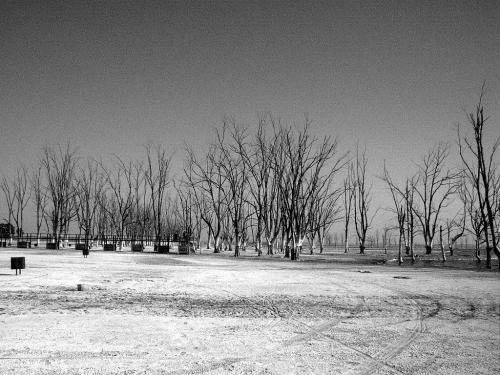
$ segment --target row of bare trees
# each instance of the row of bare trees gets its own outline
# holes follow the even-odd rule
[[[263,255],[263,244],[267,245],[267,255],[279,250],[292,260],[298,259],[304,243],[308,243],[312,254],[317,243],[323,253],[324,241],[334,223],[343,222],[345,253],[349,251],[349,230],[354,227],[360,253],[364,253],[369,230],[378,211],[372,204],[372,184],[368,172],[367,151],[357,146],[355,156],[340,152],[337,139],[330,137],[317,138],[310,132],[310,122],[306,117],[301,127],[288,126],[270,114],[262,114],[254,133],[231,118],[225,118],[205,152],[196,152],[188,147],[181,177],[175,180],[171,177],[172,159],[162,146],[146,145],[143,161],[126,161],[116,156],[106,163],[101,160],[83,159],[71,145],[44,148],[38,165],[31,170],[22,166],[11,180],[3,176],[0,186],[4,194],[8,214],[5,220],[16,225],[18,236],[22,234],[25,209],[31,200],[34,208],[37,238],[44,224],[58,245],[72,223],[76,223],[86,242],[97,236],[115,235],[121,248],[124,237],[141,241],[147,236],[153,236],[158,247],[173,232],[182,232],[200,245],[202,231],[207,230],[208,248],[212,243],[215,253],[229,248],[236,256],[252,241],[259,255]],[[500,185],[497,150],[500,138],[495,139],[490,146],[485,134],[487,119],[483,114],[482,95],[475,112],[469,115],[469,132],[458,129],[458,143],[462,167],[449,168],[450,145],[441,142],[428,151],[417,165],[415,173],[400,181],[395,181],[384,164],[382,178],[391,193],[395,225],[384,228],[384,243],[390,230],[397,230],[399,237],[399,262],[403,261],[403,251],[415,261],[414,245],[416,236],[420,234],[425,244],[426,254],[430,254],[438,238],[444,261],[443,232],[447,239],[449,253],[453,255],[455,242],[467,232],[475,238],[477,260],[480,249],[484,244],[487,256],[487,267],[491,267],[491,251],[499,257]],[[457,213],[448,218],[450,210]]]
[[[182,228],[181,215],[177,214],[178,203],[167,196],[171,182],[170,171],[171,158],[163,147],[149,145],[145,146],[146,162],[126,162],[116,156],[107,165],[101,160],[89,159],[83,160],[74,147],[68,146],[44,147],[39,164],[31,172],[25,167],[19,168],[15,177],[11,180],[4,176],[0,186],[6,199],[9,223],[13,221],[17,229],[17,235],[22,236],[23,216],[27,205],[31,199],[34,208],[37,240],[44,225],[47,231],[51,233],[57,247],[68,232],[72,222],[76,224],[87,245],[92,237],[99,236],[104,237],[112,235],[119,239],[120,249],[124,237],[142,239],[146,236],[154,236],[157,246],[163,240],[162,236],[170,231],[178,231]]]
[[[491,269],[491,254],[492,250],[500,259],[499,243],[500,221],[500,182],[498,148],[500,144],[499,127],[486,129],[487,119],[484,115],[483,100],[484,86],[475,112],[468,114],[469,129],[464,132],[459,125],[457,133],[459,150],[462,163],[461,167],[453,169],[446,166],[450,151],[449,145],[440,143],[430,150],[417,165],[417,173],[398,184],[394,181],[385,166],[382,178],[390,190],[393,202],[393,209],[397,219],[399,235],[399,262],[402,263],[402,246],[405,245],[407,254],[411,254],[411,260],[415,260],[413,245],[416,231],[415,222],[419,223],[418,228],[425,242],[426,254],[430,254],[437,234],[439,233],[439,243],[443,261],[447,261],[443,243],[443,232],[446,232],[449,254],[453,255],[454,247],[458,239],[468,232],[474,237],[476,257],[479,262],[480,246],[484,244],[486,251],[486,266]],[[458,201],[457,214],[450,218],[443,218],[443,209]],[[490,146],[487,141],[486,130],[496,132]]]
[[[325,235],[332,224],[340,219],[340,205],[341,189],[334,187],[339,174],[347,162],[347,154],[339,154],[337,140],[327,137],[320,139],[313,137],[309,130],[310,123],[307,118],[302,128],[298,129],[281,125],[279,120],[270,115],[261,115],[256,134],[250,134],[247,128],[238,125],[234,119],[226,118],[221,128],[216,131],[216,138],[205,155],[200,156],[188,148],[188,157],[184,171],[184,184],[189,187],[200,218],[208,229],[209,238],[213,238],[215,253],[234,244],[234,255],[238,256],[241,248],[246,245],[248,234],[252,232],[256,250],[261,256],[263,243],[267,243],[267,254],[273,254],[279,246],[291,260],[297,259],[306,237],[311,245],[317,239],[322,252]]]
[[[493,251],[500,260],[499,238],[500,234],[500,180],[498,148],[500,144],[499,125],[493,125],[493,142],[488,142],[489,134],[486,127],[488,120],[484,113],[483,101],[484,91],[484,83],[480,98],[474,112],[469,113],[468,117],[470,128],[465,134],[458,127],[458,142],[463,168],[463,187],[461,196],[464,202],[464,211],[469,213],[471,224],[476,240],[476,244],[484,240],[487,254],[487,267],[491,267],[491,252]]]
[[[407,254],[411,254],[411,260],[415,260],[413,244],[415,236],[415,221],[417,221],[425,244],[426,254],[431,253],[443,209],[449,206],[451,200],[455,195],[458,185],[458,174],[445,166],[446,159],[449,153],[449,146],[443,143],[439,143],[424,156],[421,162],[417,164],[417,170],[416,174],[408,178],[400,185],[394,182],[384,164],[383,179],[387,184],[391,193],[394,206],[393,210],[396,214],[399,234],[399,262],[402,263],[402,247],[404,243]]]

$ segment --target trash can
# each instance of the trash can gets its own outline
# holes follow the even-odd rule
[[[103,249],[105,251],[116,251],[116,244],[112,244],[112,243],[110,244],[104,244]]]
[[[19,274],[21,274],[21,270],[24,269],[25,269],[25,257],[11,257],[11,269],[15,269],[16,271],[16,276],[18,273],[17,271],[19,270]]]
[[[131,250],[134,252],[140,252],[144,251],[144,246],[142,244],[138,243],[139,244],[133,244]]]

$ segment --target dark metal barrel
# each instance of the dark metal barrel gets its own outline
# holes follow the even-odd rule
[[[116,251],[116,244],[112,244],[114,243],[110,244],[104,244],[103,249],[105,251]]]
[[[16,276],[17,274],[18,269],[20,274],[21,274],[21,270],[24,269],[25,269],[25,257],[11,257],[11,269],[15,269],[16,271]]]

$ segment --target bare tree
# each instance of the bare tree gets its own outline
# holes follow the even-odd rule
[[[29,187],[29,181],[27,168],[22,166],[16,169],[16,174],[13,179],[9,182],[5,176],[3,178],[1,187],[4,193],[6,199],[9,216],[9,224],[13,218],[16,228],[16,234],[18,238],[22,236],[23,232],[24,211],[29,201],[31,194]]]
[[[133,182],[133,193],[134,199],[132,219],[133,224],[132,237],[132,241],[135,246],[136,242],[139,237],[142,249],[144,249],[144,238],[148,225],[150,222],[151,202],[148,198],[148,181],[144,177],[144,166],[142,161],[137,161],[133,166],[133,174],[132,178]]]
[[[51,226],[53,237],[55,241],[57,250],[59,248],[62,235],[66,230],[74,214],[73,200],[74,192],[74,176],[79,158],[76,150],[71,147],[69,143],[63,148],[59,145],[55,148],[48,146],[44,147],[41,161],[45,175],[47,201],[48,205],[47,213]]]
[[[446,262],[446,257],[443,244],[443,228],[441,224],[439,227],[439,243],[442,256],[442,261],[443,263]]]
[[[214,216],[209,204],[207,202],[206,196],[203,190],[197,187],[195,183],[195,179],[193,175],[193,163],[188,162],[184,169],[184,174],[185,178],[182,183],[185,189],[189,189],[189,192],[184,193],[190,195],[190,199],[195,207],[196,213],[196,221],[195,225],[199,230],[198,242],[197,245],[201,250],[201,233],[204,223],[208,230],[207,241],[207,249],[210,249],[210,243],[213,218]]]
[[[404,242],[406,251],[406,255],[411,255],[412,263],[415,261],[414,246],[414,202],[414,191],[413,178],[406,180],[404,187],[401,187],[394,183],[387,170],[385,163],[384,164],[384,174],[382,178],[387,184],[390,190],[394,205],[394,211],[397,216],[399,234],[400,234],[399,240]]]
[[[108,196],[107,187],[106,184],[99,197],[99,204],[95,219],[95,231],[97,234],[98,242],[103,242],[107,240],[107,235],[111,232],[113,224],[112,223],[114,216],[114,211],[111,207],[111,201]],[[112,212],[112,215],[109,214]]]
[[[457,240],[463,236],[465,232],[467,211],[467,203],[464,199],[466,196],[460,192],[459,196],[461,197],[462,205],[462,213],[457,215],[451,219],[446,219],[445,225],[446,227],[448,248],[450,252],[450,256],[454,256],[454,250]]]
[[[348,254],[349,248],[349,226],[351,217],[352,207],[355,191],[353,185],[353,175],[354,173],[352,164],[349,164],[347,171],[347,176],[344,180],[343,185],[343,193],[344,231],[344,252]]]
[[[414,245],[415,231],[415,222],[414,203],[415,187],[413,178],[411,178],[406,180],[406,184],[404,193],[404,197],[406,205],[406,239],[407,243],[406,248],[406,254],[411,255],[412,263],[415,261]]]
[[[390,244],[391,232],[394,228],[395,229],[394,227],[390,227],[386,226],[387,227],[384,227],[382,235],[382,240],[384,248],[384,253],[387,254],[387,249]]]
[[[7,178],[3,175],[2,180],[0,187],[4,193],[5,199],[7,205],[8,215],[7,222],[8,226],[12,225],[12,221],[14,216],[14,204],[16,195],[15,188],[11,184]],[[9,245],[13,244],[12,243],[12,234],[9,229]]]
[[[486,246],[486,267],[491,269],[491,251],[493,250],[500,260],[500,256],[498,226],[500,213],[498,209],[498,204],[500,197],[500,188],[498,168],[499,163],[496,155],[500,142],[500,136],[493,138],[490,148],[485,140],[485,125],[488,119],[484,114],[484,108],[482,102],[485,90],[485,85],[483,84],[479,100],[474,113],[469,113],[468,120],[473,132],[473,137],[462,136],[458,126],[458,138],[459,150],[467,178],[470,180],[477,196],[479,212],[483,223],[482,227]]]
[[[384,174],[382,178],[387,184],[391,193],[392,198],[394,206],[394,212],[396,213],[398,225],[399,233],[398,263],[400,266],[403,261],[402,252],[402,248],[404,240],[405,235],[406,209],[406,204],[405,195],[401,196],[401,191],[392,180],[384,162]]]
[[[492,178],[492,191],[494,192],[492,195],[492,213],[494,225],[494,229],[497,233],[496,237],[496,249],[499,250],[500,232],[500,174],[497,169],[496,174],[496,178]]]
[[[217,130],[217,143],[222,155],[221,166],[227,182],[228,212],[231,218],[232,232],[234,233],[235,247],[234,257],[240,256],[240,250],[242,243],[242,235],[244,232],[244,222],[245,216],[244,207],[247,199],[246,194],[248,185],[247,166],[242,156],[241,150],[245,147],[246,130],[237,126],[233,119],[226,119],[221,130]],[[225,134],[228,123],[230,127],[230,133],[233,143],[227,143]]]
[[[203,209],[200,212],[201,218],[206,224],[214,240],[214,252],[217,253],[221,251],[221,237],[223,233],[223,221],[227,211],[226,198],[227,193],[225,189],[227,178],[224,173],[222,164],[223,154],[219,147],[215,144],[211,144],[205,157],[200,160],[190,148],[186,149],[188,155],[187,164],[184,170],[184,174],[192,189],[196,191],[195,197]]]
[[[107,168],[100,162],[101,169],[104,174],[107,188],[110,193],[110,197],[106,201],[108,203],[100,206],[106,211],[112,222],[114,228],[119,239],[119,250],[122,250],[125,227],[132,213],[133,203],[133,167],[131,162],[126,163],[115,155],[115,165],[111,168]]]
[[[372,185],[368,183],[366,174],[368,160],[366,156],[366,147],[360,155],[359,148],[357,148],[355,165],[352,167],[353,171],[351,184],[354,190],[353,202],[354,204],[354,219],[356,231],[359,243],[360,254],[364,254],[366,246],[367,232],[371,225],[376,214],[376,211],[371,217],[369,212],[371,207],[372,192],[371,194]]]
[[[445,163],[449,153],[449,146],[444,143],[439,143],[424,156],[422,163],[418,164],[418,171],[414,188],[416,201],[413,210],[421,225],[426,249],[426,254],[430,254],[432,251],[433,242],[442,209],[448,206],[451,198],[456,191],[457,186],[456,181],[458,174],[450,169],[445,169]]]
[[[471,233],[474,237],[475,249],[475,256],[478,263],[481,262],[480,253],[480,247],[484,231],[481,210],[484,210],[484,200],[481,208],[479,204],[476,191],[470,183],[469,179],[463,179],[463,185],[460,191],[462,197],[462,201],[466,204],[467,215],[469,219],[469,224],[466,228],[467,232]]]
[[[176,207],[175,211],[180,227],[185,234],[194,240],[198,249],[200,248],[201,233],[203,228],[201,214],[202,207],[200,206],[200,202],[196,195],[195,190],[191,189],[190,184],[182,181],[176,188],[177,194]]]
[[[15,213],[14,218],[17,228],[17,233],[18,237],[22,236],[24,231],[23,227],[24,217],[24,211],[28,203],[31,196],[31,192],[29,188],[29,182],[28,171],[26,167],[22,166],[16,170],[16,176],[14,181],[15,197]]]
[[[154,152],[152,147],[149,143],[146,147],[147,164],[146,162],[145,178],[148,184],[150,191],[151,206],[153,213],[153,222],[155,231],[156,243],[159,249],[162,240],[163,218],[165,214],[165,207],[166,191],[170,183],[170,171],[171,157],[167,157],[166,150],[159,145],[155,147]]]
[[[337,140],[326,136],[321,142],[309,134],[310,121],[306,118],[305,125],[295,138],[291,129],[285,132],[285,153],[289,170],[285,175],[284,183],[286,190],[282,197],[286,214],[284,218],[284,231],[288,236],[288,243],[292,240],[293,244],[290,255],[291,260],[297,260],[305,237],[311,227],[311,221],[313,217],[310,213],[314,206],[316,200],[330,185],[331,181],[346,163],[346,155],[337,156]]]
[[[37,168],[32,171],[31,177],[32,203],[34,204],[35,212],[36,239],[36,246],[39,246],[39,241],[40,233],[43,221],[46,216],[45,212],[46,206],[46,193],[43,187],[42,182],[42,167],[40,164]]]
[[[262,238],[264,234],[264,218],[267,208],[267,196],[271,172],[272,155],[270,153],[271,148],[267,140],[265,129],[268,121],[264,115],[260,115],[257,132],[254,139],[246,148],[244,143],[239,144],[239,152],[245,164],[245,167],[248,172],[248,182],[247,184],[250,195],[247,199],[248,204],[252,207],[253,214],[255,218],[256,226],[255,241],[256,251],[260,257],[262,254]]]
[[[75,196],[76,210],[78,213],[80,229],[84,231],[84,242],[86,247],[89,248],[89,243],[97,211],[100,203],[100,199],[104,186],[103,176],[99,172],[98,164],[94,161],[88,159],[85,167],[79,168],[79,172],[75,179]]]
[[[272,255],[274,251],[275,243],[282,228],[282,223],[284,215],[284,205],[281,199],[284,195],[286,188],[283,184],[284,176],[286,172],[286,157],[284,143],[285,139],[283,130],[277,126],[273,119],[271,119],[274,131],[273,136],[269,143],[267,150],[267,156],[270,163],[268,173],[264,174],[263,185],[264,194],[263,201],[263,216],[264,230],[267,243],[267,254]]]
[[[312,215],[310,233],[309,239],[311,247],[311,254],[312,256],[314,247],[313,247],[316,235],[318,236],[318,241],[320,248],[320,252],[322,255],[324,248],[324,242],[326,234],[330,229],[332,225],[342,219],[341,208],[338,202],[342,196],[343,190],[342,188],[335,188],[333,185],[333,175],[323,189],[319,191],[313,202],[313,206],[309,214]]]

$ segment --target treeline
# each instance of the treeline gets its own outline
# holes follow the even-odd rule
[[[31,168],[19,167],[14,176],[3,176],[0,186],[3,192],[7,209],[6,222],[13,224],[20,236],[29,203],[35,218],[37,238],[43,229],[52,233],[56,243],[67,234],[72,224],[76,225],[87,243],[93,237],[114,235],[119,239],[120,249],[124,238],[140,239],[153,236],[158,246],[173,233],[182,234],[199,245],[204,230],[215,251],[232,250],[236,257],[248,243],[253,243],[258,254],[272,254],[279,250],[292,260],[298,259],[304,242],[318,243],[320,253],[333,223],[342,223],[346,252],[349,251],[349,230],[354,229],[361,254],[365,252],[367,237],[377,210],[372,205],[372,184],[367,175],[368,158],[365,150],[358,147],[353,154],[340,152],[337,138],[329,136],[318,138],[312,135],[308,118],[299,129],[282,123],[276,118],[268,114],[260,117],[255,131],[240,125],[232,118],[226,118],[216,132],[206,152],[200,153],[187,147],[181,176],[172,178],[172,157],[162,145],[148,145],[144,146],[144,157],[140,160],[124,160],[117,156],[108,161],[82,157],[72,145],[44,147],[38,164]],[[491,251],[499,257],[500,199],[500,181],[497,150],[500,143],[500,137],[492,141],[484,138],[488,119],[483,115],[482,94],[475,111],[469,114],[467,129],[458,128],[457,137],[462,166],[459,170],[446,166],[451,148],[446,143],[439,143],[423,156],[414,175],[408,176],[403,183],[395,182],[385,166],[381,177],[391,193],[395,224],[384,228],[384,243],[389,231],[397,230],[399,237],[399,262],[404,250],[414,260],[414,242],[417,234],[424,239],[427,254],[431,252],[438,237],[443,260],[446,259],[443,241],[443,233],[451,256],[455,242],[468,231],[475,238],[476,256],[480,260],[479,248],[486,247],[486,265],[491,268]],[[459,212],[452,218],[443,218],[443,210],[456,200],[461,202]]]

